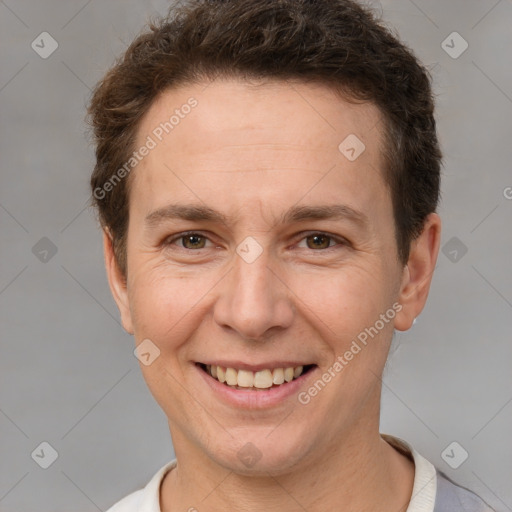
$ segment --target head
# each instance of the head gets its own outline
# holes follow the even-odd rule
[[[89,109],[96,142],[96,164],[90,183],[104,233],[105,253],[109,282],[126,330],[160,354],[150,365],[140,364],[148,386],[168,417],[174,439],[223,466],[251,472],[236,453],[250,441],[258,448],[264,470],[284,471],[326,452],[343,434],[364,433],[378,426],[380,381],[394,329],[407,330],[426,301],[439,246],[440,222],[437,213],[441,156],[437,140],[429,75],[405,46],[357,3],[343,0],[299,1],[189,1],[138,37],[96,88]],[[221,396],[204,369],[209,365],[258,370],[307,365],[306,371],[286,396],[255,401]]]

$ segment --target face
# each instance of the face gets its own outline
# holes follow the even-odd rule
[[[406,329],[421,309],[426,295],[417,287],[437,253],[435,241],[418,242],[419,260],[404,268],[398,261],[390,193],[382,177],[382,124],[379,110],[372,105],[347,103],[322,86],[279,82],[253,85],[230,79],[201,85],[192,85],[166,92],[155,101],[139,127],[137,147],[151,147],[131,175],[126,286],[119,277],[106,239],[108,277],[126,329],[153,355],[160,351],[154,362],[140,365],[150,390],[168,418],[177,455],[180,448],[203,455],[208,461],[242,473],[271,471],[277,473],[324,458],[343,436],[363,435],[367,430],[378,428],[380,380],[394,328]],[[246,462],[252,457],[260,460],[255,464]],[[229,383],[220,383],[225,372]]]

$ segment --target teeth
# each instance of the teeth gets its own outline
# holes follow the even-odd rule
[[[271,371],[267,369],[255,372],[254,375],[254,387],[262,389],[272,387],[273,384]]]
[[[243,387],[253,387],[254,383],[254,376],[253,372],[244,370],[239,370],[238,373],[237,380],[238,386]]]
[[[232,368],[227,368],[225,374],[226,383],[229,385],[233,386],[237,385],[237,371]]]
[[[266,369],[255,372],[244,370],[239,370],[232,368],[226,368],[214,365],[207,365],[207,372],[219,381],[233,387],[246,388],[266,389],[283,384],[301,376],[303,372],[303,366],[270,369]]]
[[[275,368],[273,372],[273,383],[277,385],[283,384],[284,382],[284,372],[283,368]]]

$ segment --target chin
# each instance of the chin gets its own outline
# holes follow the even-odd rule
[[[229,439],[227,446],[218,446],[214,452],[209,454],[210,458],[218,464],[239,475],[257,477],[266,477],[270,475],[276,476],[292,472],[301,462],[305,462],[313,449],[311,436],[304,432],[289,433],[284,429],[280,432],[265,429],[265,434],[260,432],[253,435],[246,431],[241,435]],[[304,439],[310,441],[309,446],[305,446]],[[208,451],[211,452],[211,444]]]

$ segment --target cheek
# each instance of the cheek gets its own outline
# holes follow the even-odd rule
[[[187,348],[187,342],[201,321],[199,313],[200,300],[211,287],[202,278],[188,279],[171,274],[169,268],[165,273],[161,269],[144,264],[132,278],[130,289],[130,306],[133,320],[135,337],[137,344],[149,338],[159,349],[159,356],[149,366],[141,365],[142,374],[153,396],[167,414],[176,417],[184,416],[186,408],[183,403],[183,384],[186,380],[186,367],[183,363],[187,359],[183,348]]]
[[[352,264],[327,272],[323,270],[319,272],[296,274],[291,282],[290,287],[298,299],[298,303],[304,304],[305,310],[309,309],[314,313],[318,321],[323,321],[326,326],[343,338],[353,333],[354,329],[368,321],[372,320],[388,307],[387,300],[387,285],[379,274],[377,266],[368,264],[360,265]]]
[[[167,268],[151,267],[147,265],[141,267],[133,278],[129,289],[130,295],[130,307],[134,325],[135,337],[138,341],[147,337],[158,343],[162,350],[173,348],[185,341],[190,333],[198,324],[199,320],[197,316],[202,303],[207,300],[208,292],[214,288],[217,279],[207,273],[201,274],[180,275],[180,271]]]
[[[301,293],[306,305],[303,310],[323,341],[325,358],[325,377],[329,380],[328,389],[322,400],[325,407],[330,407],[335,403],[343,418],[352,415],[364,404],[367,397],[374,391],[386,361],[393,330],[393,323],[396,312],[393,308],[392,284],[390,280],[378,272],[379,266],[368,268],[351,268],[332,276],[328,279],[316,281],[318,285],[312,288],[304,283],[298,290],[297,295]]]
[[[338,371],[334,370],[335,377],[329,393],[335,394],[332,398],[341,407],[354,407],[375,381],[375,375],[380,375],[386,360],[392,335],[395,311],[392,307],[393,300],[391,279],[380,272],[381,265],[376,265],[352,266],[339,269],[326,275],[319,273],[315,276],[309,275],[297,276],[291,287],[301,300],[297,302],[300,312],[322,341],[323,362],[326,370],[338,360]],[[381,316],[388,311],[392,312],[382,320]],[[361,391],[354,393],[356,389]]]

